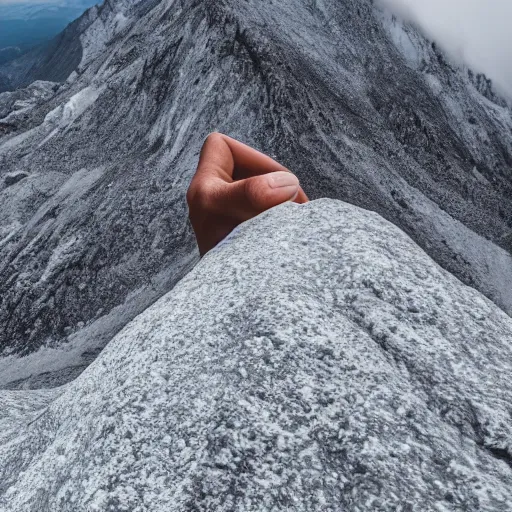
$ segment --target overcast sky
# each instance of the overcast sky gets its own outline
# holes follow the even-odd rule
[[[512,97],[512,0],[381,0],[403,16],[416,22],[425,32],[429,38],[434,40],[455,56],[464,61],[477,71],[482,71]]]

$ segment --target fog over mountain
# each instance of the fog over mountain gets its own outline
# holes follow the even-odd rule
[[[454,60],[465,64],[487,74],[512,101],[512,32],[509,27],[512,19],[512,3],[508,0],[431,0],[427,2],[419,0],[381,0],[381,3],[406,19],[415,23],[432,39],[442,46]]]
[[[512,109],[485,75],[458,65],[420,31],[371,0],[196,1],[164,0],[112,0],[90,9],[50,43],[0,67],[0,88],[15,89],[0,95],[0,461],[0,508],[8,511],[107,510],[250,510],[273,509],[348,510],[397,509],[397,498],[413,511],[421,502],[442,510],[508,510],[512,486],[510,417],[512,277]],[[288,205],[242,228],[200,263],[184,197],[206,135],[215,129],[266,152],[296,173],[309,197],[344,201],[319,201],[297,211]],[[305,498],[296,506],[287,488]]]

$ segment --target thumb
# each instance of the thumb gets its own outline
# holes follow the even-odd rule
[[[279,171],[249,178],[224,185],[221,192],[218,197],[219,201],[217,206],[222,210],[241,221],[247,220],[273,207],[285,202],[294,200],[298,195],[300,188],[299,181],[295,175],[291,173],[283,171]]]

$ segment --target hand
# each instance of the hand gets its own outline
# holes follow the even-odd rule
[[[194,229],[201,256],[205,254],[222,240],[238,225],[277,205],[289,201],[293,201],[299,204],[308,202],[308,198],[300,186],[297,177],[281,165],[269,157],[225,135],[218,133],[212,133],[207,138],[202,148],[197,169],[187,193],[190,220]]]

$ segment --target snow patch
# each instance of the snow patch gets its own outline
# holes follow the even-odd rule
[[[387,12],[384,11],[379,13],[380,14],[384,25],[387,29],[395,46],[399,49],[409,65],[415,69],[417,69],[424,57],[424,53],[422,49],[416,33],[412,31],[399,19]]]
[[[55,270],[68,260],[69,256],[74,252],[73,249],[75,245],[80,242],[79,238],[77,236],[73,236],[73,237],[61,244],[56,247],[52,253],[49,260],[46,268],[42,276],[40,281],[45,281],[49,279]]]
[[[115,16],[113,20],[114,23],[116,27],[116,30],[119,31],[123,29],[128,25],[129,21],[129,20],[122,12],[118,12]]]
[[[45,124],[56,124],[61,128],[69,126],[72,122],[83,114],[87,109],[93,105],[100,95],[103,89],[92,86],[88,86],[80,91],[70,98],[66,104],[57,107],[46,115],[44,121]]]

